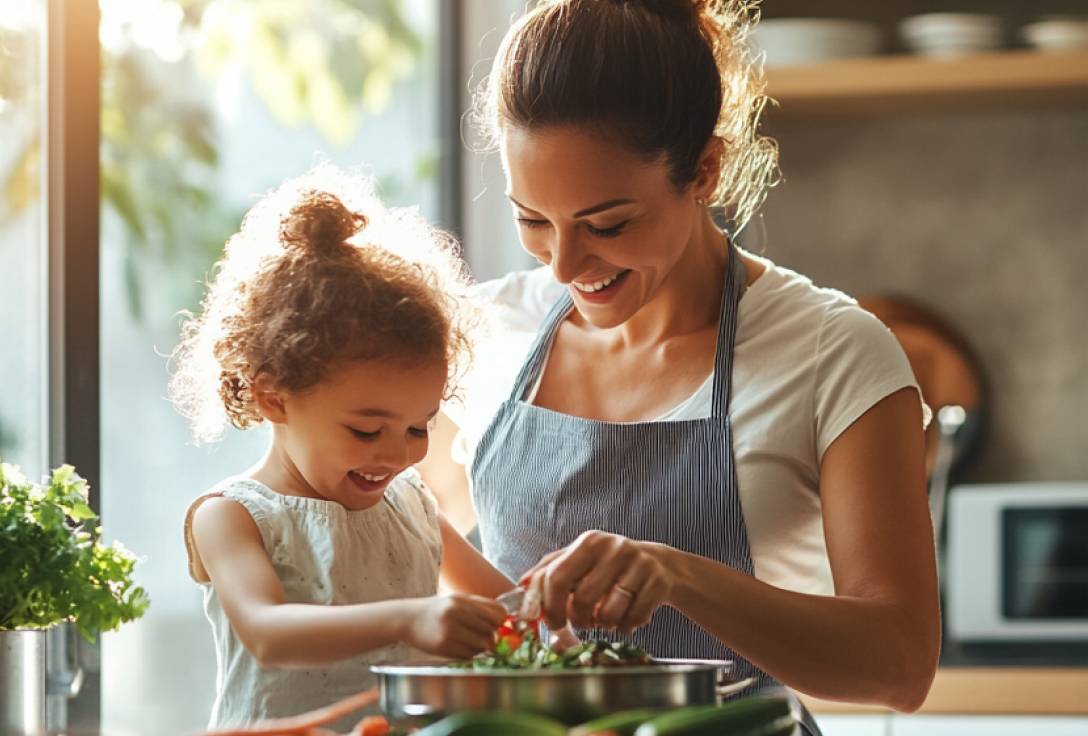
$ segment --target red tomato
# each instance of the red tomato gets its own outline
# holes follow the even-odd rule
[[[522,637],[515,633],[510,633],[500,637],[499,642],[506,642],[506,643],[510,651],[514,651],[521,645],[523,640]]]

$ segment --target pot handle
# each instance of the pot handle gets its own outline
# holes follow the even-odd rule
[[[718,696],[722,698],[726,698],[744,690],[757,681],[755,677],[749,677],[736,681],[719,683],[716,689]]]

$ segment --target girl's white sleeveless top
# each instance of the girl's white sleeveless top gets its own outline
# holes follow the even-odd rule
[[[280,494],[249,478],[230,478],[193,502],[186,517],[185,534],[191,574],[203,588],[205,613],[212,626],[217,663],[216,696],[208,728],[235,726],[261,719],[290,716],[321,707],[376,685],[369,665],[419,660],[423,654],[403,644],[386,647],[329,667],[306,669],[265,668],[247,651],[234,632],[211,583],[197,579],[191,529],[192,512],[209,496],[223,496],[239,502],[254,519],[269,557],[289,602],[326,605],[343,605],[436,595],[442,547],[435,502],[413,469],[392,480],[382,501],[373,508],[351,512],[336,502]],[[345,731],[360,717],[354,714],[333,727]]]

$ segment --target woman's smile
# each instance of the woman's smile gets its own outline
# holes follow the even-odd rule
[[[611,301],[621,288],[631,270],[625,269],[611,275],[593,280],[578,280],[570,282],[574,292],[580,299],[590,303],[599,304]]]

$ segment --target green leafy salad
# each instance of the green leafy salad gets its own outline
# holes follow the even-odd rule
[[[538,634],[533,630],[526,630],[518,637],[500,636],[492,651],[482,653],[470,660],[452,665],[461,668],[482,671],[504,669],[561,670],[597,667],[616,667],[646,665],[653,663],[651,657],[641,648],[624,642],[588,641],[559,652],[541,642]]]

